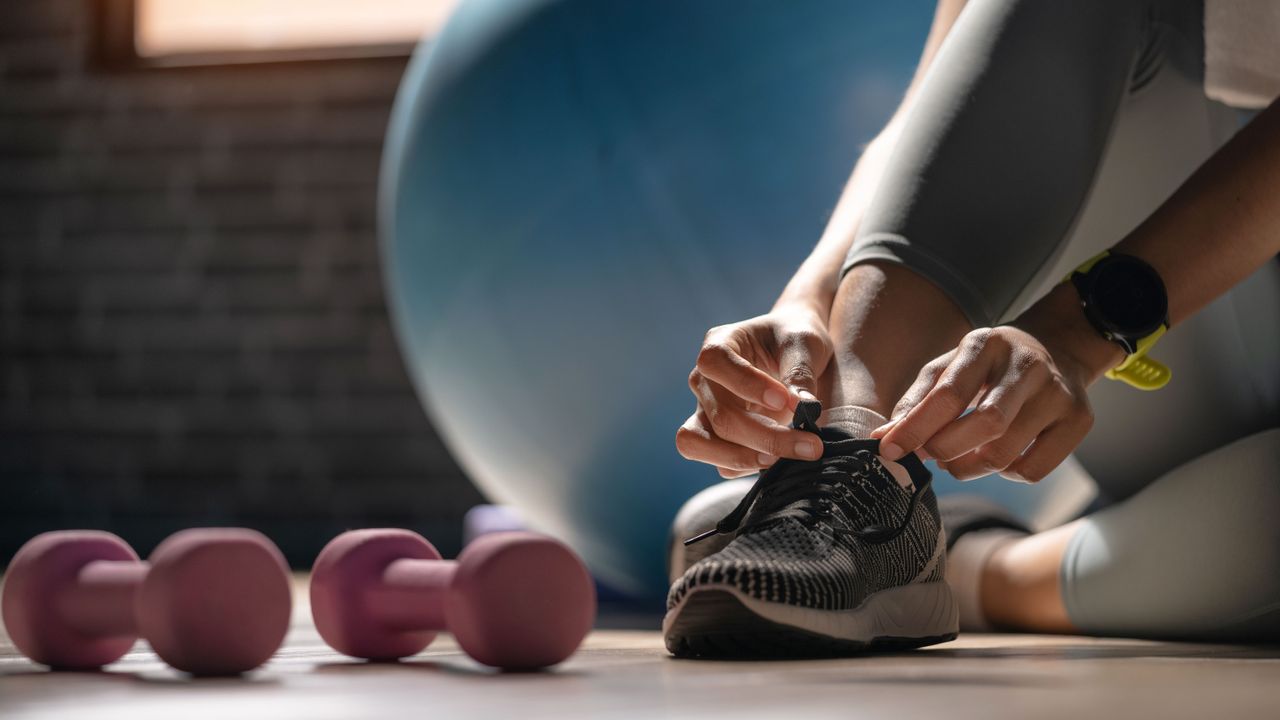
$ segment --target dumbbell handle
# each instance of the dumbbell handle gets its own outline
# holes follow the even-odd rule
[[[400,559],[392,562],[382,572],[380,582],[366,590],[366,607],[383,625],[396,630],[425,630],[446,628],[445,598],[457,568],[457,562],[444,560]]]
[[[135,600],[137,593],[150,568],[149,563],[137,561],[112,561],[98,560],[86,564],[80,570],[75,584],[57,598],[58,611],[68,625],[85,634],[100,637],[138,634],[135,610]]]

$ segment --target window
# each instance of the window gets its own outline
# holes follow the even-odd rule
[[[407,54],[418,40],[438,32],[457,0],[102,0],[103,56],[111,64],[191,65]]]

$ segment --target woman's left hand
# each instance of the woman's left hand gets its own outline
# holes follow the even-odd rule
[[[882,455],[891,461],[918,449],[958,479],[967,480],[996,472],[1015,481],[1038,482],[1057,466],[1082,441],[1092,426],[1093,416],[1085,389],[1097,375],[1066,353],[1054,353],[1032,333],[1009,325],[971,331],[957,348],[928,363],[895,408],[892,420],[871,434],[881,440]]]

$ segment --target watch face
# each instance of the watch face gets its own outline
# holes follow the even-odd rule
[[[1152,333],[1163,324],[1167,315],[1167,298],[1163,283],[1154,269],[1144,262],[1129,256],[1118,255],[1108,257],[1094,267],[1096,274],[1092,284],[1091,300],[1099,318],[1111,331],[1128,338],[1137,339]]]

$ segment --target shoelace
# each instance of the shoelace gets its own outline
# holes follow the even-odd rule
[[[683,545],[688,546],[712,536],[748,530],[787,517],[830,517],[832,496],[852,492],[848,480],[864,474],[878,472],[874,466],[878,461],[879,439],[847,439],[823,442],[824,456],[816,461],[780,460],[757,480],[735,508],[710,530],[685,540]],[[835,533],[855,536],[865,542],[876,544],[888,542],[902,534],[912,519],[921,495],[931,485],[932,475],[913,452],[899,460],[910,476],[914,486],[904,518],[896,527],[874,524],[859,528],[831,527]],[[792,427],[817,433],[817,418],[822,410],[818,402],[801,402],[796,412]],[[743,521],[757,498],[769,505],[761,508],[760,517],[744,527]]]

